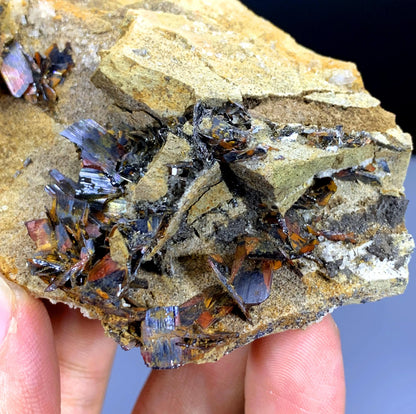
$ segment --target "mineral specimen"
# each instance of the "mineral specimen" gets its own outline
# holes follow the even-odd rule
[[[77,66],[63,87],[69,95],[62,94],[52,118],[35,108],[0,96],[0,140],[7,153],[0,176],[1,236],[0,269],[3,274],[28,288],[37,296],[78,306],[87,316],[100,319],[107,333],[125,348],[140,346],[146,364],[156,368],[170,368],[193,362],[213,361],[236,348],[267,334],[308,325],[340,305],[370,301],[403,292],[407,282],[407,264],[414,244],[403,223],[407,202],[402,188],[411,149],[411,138],[397,127],[393,118],[365,91],[355,65],[324,58],[299,46],[288,36],[234,1],[196,2],[183,0],[174,2],[152,1],[151,10],[134,2],[127,13],[117,2],[105,2],[111,19],[127,16],[117,42],[111,27],[93,33],[93,4],[81,10],[65,1],[61,3],[64,23],[77,29],[64,31],[72,45]],[[105,34],[110,50],[101,53],[103,59],[86,58],[85,37],[98,45]],[[22,113],[31,126],[12,127],[8,119],[12,113],[18,120]],[[22,170],[21,161],[30,157],[32,163]],[[35,2],[28,2],[27,16],[31,16]],[[55,11],[43,14],[46,22]],[[46,182],[46,198],[40,191]],[[93,84],[88,79],[94,69]]]
[[[125,326],[124,347],[141,346],[146,363],[156,368],[169,368],[202,359],[205,353],[224,341],[239,340],[238,331],[218,329],[218,324],[228,316],[252,324],[252,309],[266,301],[276,287],[272,283],[273,276],[282,277],[278,271],[283,268],[302,283],[304,274],[312,271],[329,284],[334,278],[352,280],[355,275],[365,278],[372,267],[385,258],[374,245],[376,240],[396,246],[397,252],[390,257],[389,271],[400,271],[404,254],[398,249],[408,238],[402,234],[386,235],[382,226],[392,228],[401,223],[407,202],[404,198],[383,195],[380,191],[383,179],[392,174],[387,161],[372,154],[378,139],[368,132],[346,134],[339,128],[334,129],[279,125],[251,116],[242,105],[228,103],[214,108],[199,104],[176,125],[134,133],[107,131],[93,120],[79,121],[62,132],[63,136],[77,145],[82,162],[77,183],[55,170],[49,171],[54,183],[45,188],[54,200],[46,219],[37,219],[26,223],[29,234],[37,246],[37,253],[29,262],[33,273],[46,282],[45,292],[61,289],[77,302],[97,307],[108,316],[117,316]],[[327,168],[311,172],[301,194],[287,207],[287,202],[261,171],[266,166],[274,172],[297,147],[303,147],[296,160],[305,162],[316,150],[325,155]],[[208,262],[213,272],[197,282],[202,291],[182,303],[166,306],[149,306],[144,299],[157,278],[168,289],[170,279],[185,284],[184,277],[193,278],[191,269],[205,269]],[[338,206],[356,191],[353,186],[365,189],[364,196],[354,200],[354,205],[366,204],[368,217],[358,223],[356,215]],[[228,196],[209,209],[207,194],[217,189],[221,182]],[[369,156],[360,161],[354,152],[368,146]],[[225,221],[225,228],[222,232],[217,228]],[[283,197],[293,196],[288,188]],[[192,222],[187,219],[193,206]]]
[[[71,47],[69,43],[66,44],[65,48],[61,53],[55,43],[49,47],[44,56],[37,51],[33,58],[23,51],[22,47],[17,41],[13,41],[3,49],[4,58],[0,68],[0,72],[11,94],[15,97],[19,98],[23,96],[25,99],[33,103],[37,103],[39,99],[54,102],[56,99],[55,87],[62,82],[68,71],[72,68],[73,64],[71,53]]]

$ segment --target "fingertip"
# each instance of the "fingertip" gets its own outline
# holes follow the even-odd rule
[[[9,331],[11,327],[11,323],[13,318],[13,314],[15,305],[15,296],[12,290],[7,282],[0,276],[0,352],[5,342]]]
[[[335,414],[344,412],[345,398],[344,373],[339,332],[336,325],[331,316],[327,316],[319,323],[313,324],[304,330],[288,331],[263,338],[253,344],[247,363],[246,390],[246,413],[260,412],[264,413],[273,412],[296,413],[294,412],[325,413]]]
[[[7,291],[4,284],[8,286],[11,301],[9,326],[0,349],[0,382],[2,390],[0,401],[0,412],[16,413],[25,412],[44,412],[53,413],[59,411],[59,370],[54,346],[52,330],[47,313],[41,301],[33,298],[23,289],[13,283],[1,280],[3,292]]]
[[[225,356],[215,363],[195,364],[189,364],[175,370],[154,370],[150,375],[136,403],[133,414],[147,413],[214,413],[223,414],[241,413],[244,409],[244,377],[249,345],[236,350]]]
[[[61,393],[61,413],[97,413],[101,412],[103,402],[116,348],[116,344],[114,340],[106,336],[100,321],[84,317],[78,309],[72,309],[63,304],[52,305],[46,304],[51,319],[55,337],[56,351],[60,369]]]

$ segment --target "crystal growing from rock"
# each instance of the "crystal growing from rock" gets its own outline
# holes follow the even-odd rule
[[[17,98],[23,97],[32,103],[36,103],[40,100],[53,102],[57,99],[55,89],[58,84],[63,82],[64,78],[74,65],[71,54],[71,47],[68,42],[62,52],[59,50],[56,44],[54,44],[48,48],[43,56],[37,51],[33,58],[26,53],[18,42],[12,41],[10,45],[5,47],[3,61],[0,68],[0,72],[11,94]]]
[[[125,2],[9,0],[0,16],[0,63],[4,61],[15,38],[28,50],[47,50],[51,44],[72,44],[70,56],[77,64],[59,91],[59,98],[47,112],[43,105],[28,105],[9,94],[0,95],[0,142],[3,156],[0,177],[0,273],[40,297],[78,307],[86,316],[100,320],[106,333],[127,349],[138,345],[150,367],[169,368],[191,362],[202,363],[214,361],[264,335],[307,326],[341,305],[368,302],[404,292],[408,279],[407,265],[414,245],[403,220],[407,204],[403,184],[411,152],[411,138],[396,125],[395,116],[382,108],[379,101],[367,92],[355,64],[319,55],[297,44],[294,39],[234,0]],[[17,73],[27,73],[12,89],[20,94],[31,76],[17,48],[9,66]],[[41,101],[52,91],[35,87]]]
[[[229,103],[215,109],[198,103],[193,113],[177,125],[144,132],[142,136],[119,131],[108,131],[92,120],[79,121],[62,132],[63,136],[77,145],[82,161],[77,183],[55,170],[50,171],[54,183],[45,188],[53,199],[52,207],[47,213],[47,218],[26,222],[29,234],[36,244],[39,252],[29,261],[33,273],[46,282],[46,292],[62,289],[79,301],[102,309],[105,313],[123,318],[129,326],[130,342],[140,345],[146,362],[155,368],[170,368],[197,360],[216,343],[216,338],[227,334],[215,330],[218,322],[231,313],[242,320],[251,323],[251,309],[267,301],[271,293],[273,275],[284,266],[301,280],[305,269],[318,266],[321,277],[330,280],[336,271],[346,271],[342,264],[329,258],[323,251],[349,249],[353,245],[366,243],[362,230],[352,223],[340,232],[326,209],[342,181],[379,187],[388,167],[387,163],[370,160],[363,165],[321,172],[311,178],[308,187],[284,214],[280,214],[272,187],[267,194],[247,184],[233,169],[267,163],[266,158],[284,151],[285,137],[297,135],[295,141],[322,151],[335,145],[338,150],[372,145],[373,138],[370,133],[346,134],[339,129],[320,130],[285,127],[281,132],[278,126],[252,117],[243,106]],[[150,307],[140,300],[141,290],[151,290],[153,281],[145,276],[150,269],[155,279],[160,275],[179,280],[183,277],[175,269],[174,262],[182,259],[175,249],[182,241],[193,238],[194,247],[199,246],[199,256],[193,258],[195,266],[203,268],[210,264],[214,281],[204,291],[175,306]],[[245,205],[245,212],[239,216],[245,225],[229,231],[228,241],[222,240],[219,231],[195,230],[200,221],[205,219],[205,208],[189,223],[187,218],[193,206],[222,182],[232,196],[214,209],[233,209],[233,204]],[[171,141],[181,144],[185,150],[174,164],[160,163],[161,156],[168,150]],[[148,178],[165,181],[166,190],[154,200],[154,188],[146,184]],[[393,207],[388,213],[402,221],[403,210]],[[217,240],[210,248],[204,246],[212,238]],[[379,224],[366,220],[377,231]],[[271,163],[284,162],[284,155]],[[273,127],[274,135],[263,133]],[[341,220],[347,223],[353,219],[345,216]],[[378,203],[383,203],[385,196],[380,195]]]

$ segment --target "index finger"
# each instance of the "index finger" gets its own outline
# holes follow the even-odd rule
[[[245,410],[246,414],[257,413],[314,413],[318,414],[329,413],[334,414],[343,413],[345,408],[345,383],[340,339],[337,327],[331,316],[327,316],[319,324],[314,324],[303,330],[288,331],[263,338],[253,343],[248,358],[245,385]]]

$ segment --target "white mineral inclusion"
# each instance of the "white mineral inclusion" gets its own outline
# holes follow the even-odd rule
[[[325,150],[328,152],[334,152],[332,153],[338,152],[339,148],[337,145],[331,145],[333,146],[328,146]]]
[[[357,267],[351,266],[350,267],[358,276],[365,280],[370,282],[378,280],[401,279],[407,279],[408,275],[406,268],[402,266],[397,269],[395,267],[395,262],[387,260],[388,259],[381,260],[373,256],[373,260],[366,262],[360,263]],[[409,256],[406,265],[410,258]]]
[[[338,70],[334,70],[332,75],[328,80],[328,82],[339,86],[346,86],[351,85],[355,81],[355,77],[351,71],[347,69],[336,69]]]
[[[318,178],[331,177],[335,174],[340,172],[340,171],[344,170],[344,168],[341,168],[337,169],[328,169],[320,172],[316,174],[317,179]],[[368,158],[363,161],[356,166],[364,168],[373,162],[373,158]],[[383,176],[386,175],[385,172]],[[332,152],[336,152],[338,151],[334,151]]]
[[[352,263],[356,258],[361,257],[367,253],[367,247],[371,246],[373,242],[369,241],[359,246],[352,248],[346,247],[345,245],[331,241],[327,240],[320,243],[319,247],[320,253],[320,257],[326,262],[332,262],[342,260],[342,263],[339,267],[341,271],[347,267],[351,267]]]
[[[297,132],[293,132],[292,134],[288,136],[284,136],[280,138],[281,143],[285,143],[284,144],[296,142],[298,138],[298,134]]]
[[[27,17],[28,23],[32,25],[33,27],[30,35],[36,38],[39,37],[43,34],[52,35],[55,31],[55,27],[52,22],[56,15],[55,8],[48,2],[44,0],[39,0],[37,3],[37,7],[33,7],[29,9],[29,12]],[[45,24],[45,21],[50,21],[50,24]]]
[[[372,240],[352,248],[346,245],[327,240],[320,243],[319,247],[320,253],[320,258],[327,262],[331,262],[343,260],[339,267],[341,272],[346,269],[366,281],[370,282],[379,280],[400,279],[408,279],[408,273],[406,269],[407,264],[410,259],[410,254],[414,245],[412,238],[407,237],[403,238],[403,235],[395,235],[393,243],[401,250],[399,255],[407,254],[406,263],[398,268],[395,267],[397,261],[385,259],[381,260],[368,252],[367,248],[373,244]]]

